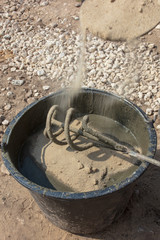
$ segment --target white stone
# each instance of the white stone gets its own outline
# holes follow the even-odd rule
[[[53,57],[49,56],[48,56],[46,60],[47,65],[48,63],[52,63],[54,61]]]
[[[138,96],[140,100],[141,99],[143,98],[143,93],[142,92],[138,92]]]
[[[10,72],[15,72],[16,71],[16,67],[12,67],[10,70],[12,71]]]
[[[79,20],[79,17],[77,16],[73,16],[74,21],[75,20]]]
[[[55,42],[54,40],[47,40],[46,44],[45,44],[47,48],[50,48],[54,46]]]
[[[146,114],[150,116],[151,115],[153,114],[153,110],[151,108],[147,108],[146,110]]]
[[[3,65],[2,67],[2,71],[4,71],[8,69],[8,65]]]
[[[11,104],[8,104],[4,106],[4,110],[8,111],[9,110],[11,109]]]
[[[24,225],[25,222],[24,219],[23,219],[19,217],[16,218],[18,222],[22,225]]]
[[[7,95],[8,98],[12,98],[14,96],[13,92],[9,91],[8,91],[6,95]]]
[[[45,71],[42,69],[38,70],[37,69],[37,74],[38,76],[42,76],[45,75]]]
[[[11,83],[12,85],[17,86],[22,86],[24,84],[24,80],[12,80]]]
[[[93,81],[89,81],[88,86],[90,88],[94,88],[95,86],[94,82]]]
[[[14,6],[13,5],[10,9],[11,13],[13,11],[16,11],[16,7]]]
[[[40,96],[39,95],[39,93],[37,92],[33,95],[36,97]]]
[[[9,122],[6,118],[3,122],[2,120],[2,125],[6,126],[10,123]]]
[[[43,90],[47,91],[48,90],[50,89],[50,86],[46,86],[48,85],[44,86],[43,85]]]
[[[160,25],[159,23],[156,27],[156,29],[160,29]],[[158,1],[159,1],[160,0],[158,0]]]
[[[157,101],[160,105],[160,98],[157,98]]]
[[[1,92],[4,92],[6,89],[7,88],[1,88]]]
[[[60,53],[59,56],[61,58],[62,58],[66,55],[64,53]]]
[[[40,6],[46,6],[50,3],[47,1],[42,1],[41,3],[40,1]]]
[[[160,130],[160,125],[157,125],[156,129],[157,127],[157,130]]]
[[[8,18],[9,17],[9,13],[7,12],[6,11],[3,15],[3,17]]]
[[[94,75],[96,74],[96,70],[94,69],[92,69],[88,74],[89,76]]]
[[[105,78],[101,78],[101,82],[103,83],[106,83],[107,81],[107,79]]]
[[[4,38],[8,40],[12,39],[11,38],[11,36],[9,35],[4,35]]]

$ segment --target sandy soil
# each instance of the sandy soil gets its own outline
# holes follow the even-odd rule
[[[79,236],[68,233],[56,227],[49,222],[43,214],[27,190],[18,183],[9,175],[0,173],[0,239],[3,240],[52,240],[87,240],[91,239],[116,240],[158,240],[160,235],[160,193],[159,186],[160,176],[158,167],[150,166],[146,172],[139,180],[136,185],[135,190],[126,210],[121,218],[116,222],[107,228],[104,232],[93,235],[85,236]],[[75,7],[75,1],[66,0],[56,1],[52,2],[53,7],[52,11],[46,6],[43,10],[46,14],[50,10],[49,18],[40,11],[43,11],[37,8],[37,13],[44,18],[44,23],[46,24],[55,19],[55,14],[61,18],[64,18],[64,11],[68,23],[71,23],[70,29],[78,30],[78,22],[73,21],[72,15],[78,15],[79,9]],[[42,89],[42,84],[37,78],[28,80],[24,85],[25,91],[19,88],[14,89],[14,86],[8,86],[16,93],[16,99],[11,101],[12,109],[7,114],[7,119],[10,120],[23,108],[28,104],[25,100],[25,94],[30,88],[34,84],[41,94],[41,96],[48,94],[41,90]],[[154,32],[149,35],[145,36],[145,40],[155,43],[160,48],[158,40],[160,34],[158,31]],[[7,78],[13,74],[9,72],[4,76],[0,70],[0,88],[8,87]],[[160,132],[158,132],[158,148],[156,158],[160,160]],[[7,102],[5,94],[0,100],[0,106],[3,102]],[[3,126],[0,129],[0,136],[2,137],[4,130]],[[59,88],[58,84],[51,89],[54,91]],[[0,156],[0,165],[2,164],[2,160]],[[61,7],[65,5],[65,9]],[[4,3],[1,0],[0,3]]]

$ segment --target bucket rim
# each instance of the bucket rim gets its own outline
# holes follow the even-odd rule
[[[134,182],[137,178],[141,176],[148,167],[149,163],[145,162],[138,167],[132,174],[124,180],[119,183],[105,188],[106,189],[101,189],[93,191],[83,192],[61,192],[41,186],[31,181],[21,174],[18,170],[14,165],[7,151],[6,146],[9,140],[12,130],[22,116],[31,108],[41,101],[45,101],[48,98],[61,94],[65,92],[66,88],[65,89],[54,92],[47,96],[43,97],[27,106],[16,115],[10,123],[5,132],[3,137],[1,146],[2,150],[2,158],[5,165],[9,172],[14,178],[16,180],[22,185],[31,191],[35,193],[41,194],[45,196],[63,199],[74,199],[72,200],[81,199],[86,199],[98,197],[101,197],[107,194],[110,194],[121,189]],[[149,137],[149,145],[148,149],[147,156],[153,158],[155,154],[157,146],[157,137],[156,132],[154,128],[153,123],[148,117],[144,111],[135,104],[128,100],[124,98],[113,93],[101,90],[90,88],[81,88],[80,93],[87,92],[93,93],[97,93],[103,95],[109,95],[119,100],[124,102],[138,112],[144,120],[146,124]]]

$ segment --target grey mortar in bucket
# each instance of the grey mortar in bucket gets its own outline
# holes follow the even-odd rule
[[[145,171],[150,164],[146,162],[140,163],[137,169],[128,176],[122,181],[118,183],[100,190],[84,192],[72,192],[66,191],[64,192],[56,190],[52,184],[48,180],[45,174],[41,169],[34,167],[34,162],[30,156],[28,156],[28,163],[30,168],[26,167],[26,171],[21,171],[19,163],[19,157],[23,146],[27,139],[38,129],[44,129],[47,114],[51,106],[62,103],[67,98],[65,90],[51,94],[28,106],[19,113],[12,121],[5,132],[2,143],[2,155],[5,165],[11,174],[18,182],[29,190],[34,199],[50,221],[55,225],[70,232],[78,234],[86,234],[101,231],[113,222],[118,219],[125,209],[133,191],[136,181]],[[81,89],[78,96],[74,99],[73,106],[80,112],[87,114],[92,113],[108,117],[118,122],[130,130],[134,135],[143,154],[149,157],[153,158],[156,151],[157,142],[156,135],[152,122],[148,119],[145,113],[135,105],[127,100],[110,93],[93,89]],[[65,108],[68,108],[67,103]],[[29,168],[30,173],[27,172]]]

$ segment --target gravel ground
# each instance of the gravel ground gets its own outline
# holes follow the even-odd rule
[[[61,87],[69,86],[75,80],[80,54],[80,50],[82,43],[81,36],[74,31],[69,31],[63,28],[59,28],[57,23],[44,26],[40,18],[35,24],[32,14],[27,21],[20,21],[19,18],[24,12],[24,7],[26,8],[33,4],[33,7],[39,4],[43,7],[50,3],[47,1],[35,1],[23,2],[19,1],[19,5],[11,2],[10,4],[2,6],[2,11],[1,15],[2,19],[0,25],[1,47],[0,45],[2,73],[4,75],[8,72],[15,74],[16,78],[8,77],[8,85],[22,86],[27,79],[38,77],[41,82],[45,82],[42,89],[52,91],[53,84],[61,83]],[[102,89],[113,92],[134,101],[140,106],[146,106],[146,114],[151,115],[158,112],[160,101],[160,84],[159,80],[160,76],[160,56],[154,44],[141,41],[136,41],[129,43],[115,43],[101,40],[88,34],[86,42],[85,60],[86,76],[81,85],[88,87]],[[32,94],[30,90],[26,98],[34,97],[29,103],[40,96],[36,88]],[[14,93],[1,87],[1,95],[6,94],[8,98],[14,97]],[[26,79],[19,79],[20,73]],[[73,17],[78,20],[78,17]],[[7,108],[9,107],[7,102]],[[8,123],[1,121],[6,124]]]

